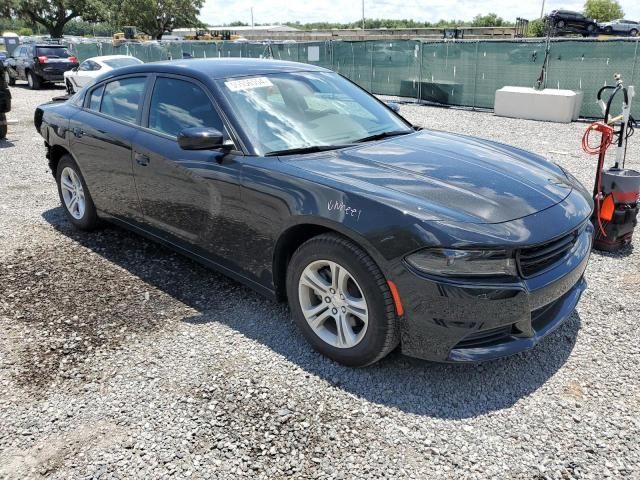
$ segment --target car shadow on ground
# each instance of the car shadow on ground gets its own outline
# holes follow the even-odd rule
[[[0,149],[5,149],[15,147],[15,143],[12,142],[12,141],[5,138],[6,139],[0,139]],[[8,132],[6,136],[10,136],[12,132]]]
[[[561,327],[532,350],[506,359],[471,365],[437,364],[405,357],[397,351],[371,367],[358,369],[341,366],[314,352],[305,341],[290,319],[287,307],[268,300],[229,278],[200,266],[185,257],[114,226],[91,233],[76,231],[66,219],[61,207],[45,211],[42,217],[59,232],[199,312],[182,320],[200,328],[207,328],[210,323],[222,323],[268,348],[312,374],[325,380],[334,387],[372,402],[419,415],[450,419],[468,418],[507,408],[536,391],[564,365],[573,349],[581,321],[576,311]],[[251,306],[237,309],[239,303]]]

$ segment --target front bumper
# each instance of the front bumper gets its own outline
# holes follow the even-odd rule
[[[530,349],[561,325],[572,313],[586,287],[583,275],[587,265],[591,248],[593,229],[589,223],[582,230],[573,248],[563,260],[541,274],[514,283],[502,284],[459,282],[428,278],[408,270],[397,276],[396,281],[404,306],[405,314],[401,322],[401,334],[402,352],[407,355],[433,361],[448,362],[473,362],[500,358]]]

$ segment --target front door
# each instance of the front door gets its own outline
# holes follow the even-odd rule
[[[214,259],[217,263],[234,268],[227,257],[227,237],[234,226],[235,213],[240,203],[240,177],[242,156],[239,152],[233,153],[226,149],[193,151],[181,149],[177,142],[178,132],[189,127],[207,127],[225,131],[221,118],[203,86],[187,78],[171,76],[157,76],[151,97],[146,127],[138,131],[133,142],[134,155],[133,170],[146,227],[154,234],[175,244]]]

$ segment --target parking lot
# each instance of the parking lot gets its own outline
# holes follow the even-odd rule
[[[368,369],[345,368],[315,353],[294,327],[286,306],[269,302],[250,289],[117,227],[86,234],[71,229],[60,207],[54,180],[47,167],[43,142],[31,124],[35,106],[63,93],[65,89],[29,91],[20,82],[14,89],[8,139],[0,143],[0,332],[0,478],[343,478],[516,478],[521,479],[640,478],[640,375],[640,296],[640,232],[635,235],[634,248],[614,255],[594,252],[586,274],[589,287],[570,320],[533,350],[508,359],[476,365],[433,364],[393,354]],[[596,160],[579,149],[585,123],[565,125],[499,118],[487,113],[403,104],[401,113],[416,125],[489,138],[521,147],[552,158],[590,187]],[[631,138],[627,167],[640,168],[640,138]]]

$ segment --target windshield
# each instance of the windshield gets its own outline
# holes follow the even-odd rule
[[[113,69],[119,68],[127,66],[140,64],[144,63],[138,59],[133,57],[127,58],[121,58],[104,60],[105,64]]]
[[[257,151],[260,155],[297,149],[348,144],[388,132],[396,134],[413,132],[411,127],[373,97],[337,74],[330,72],[293,72],[219,80],[219,84],[244,130]]]
[[[63,47],[36,47],[37,56],[46,56],[50,58],[67,58],[71,56],[67,49]]]

